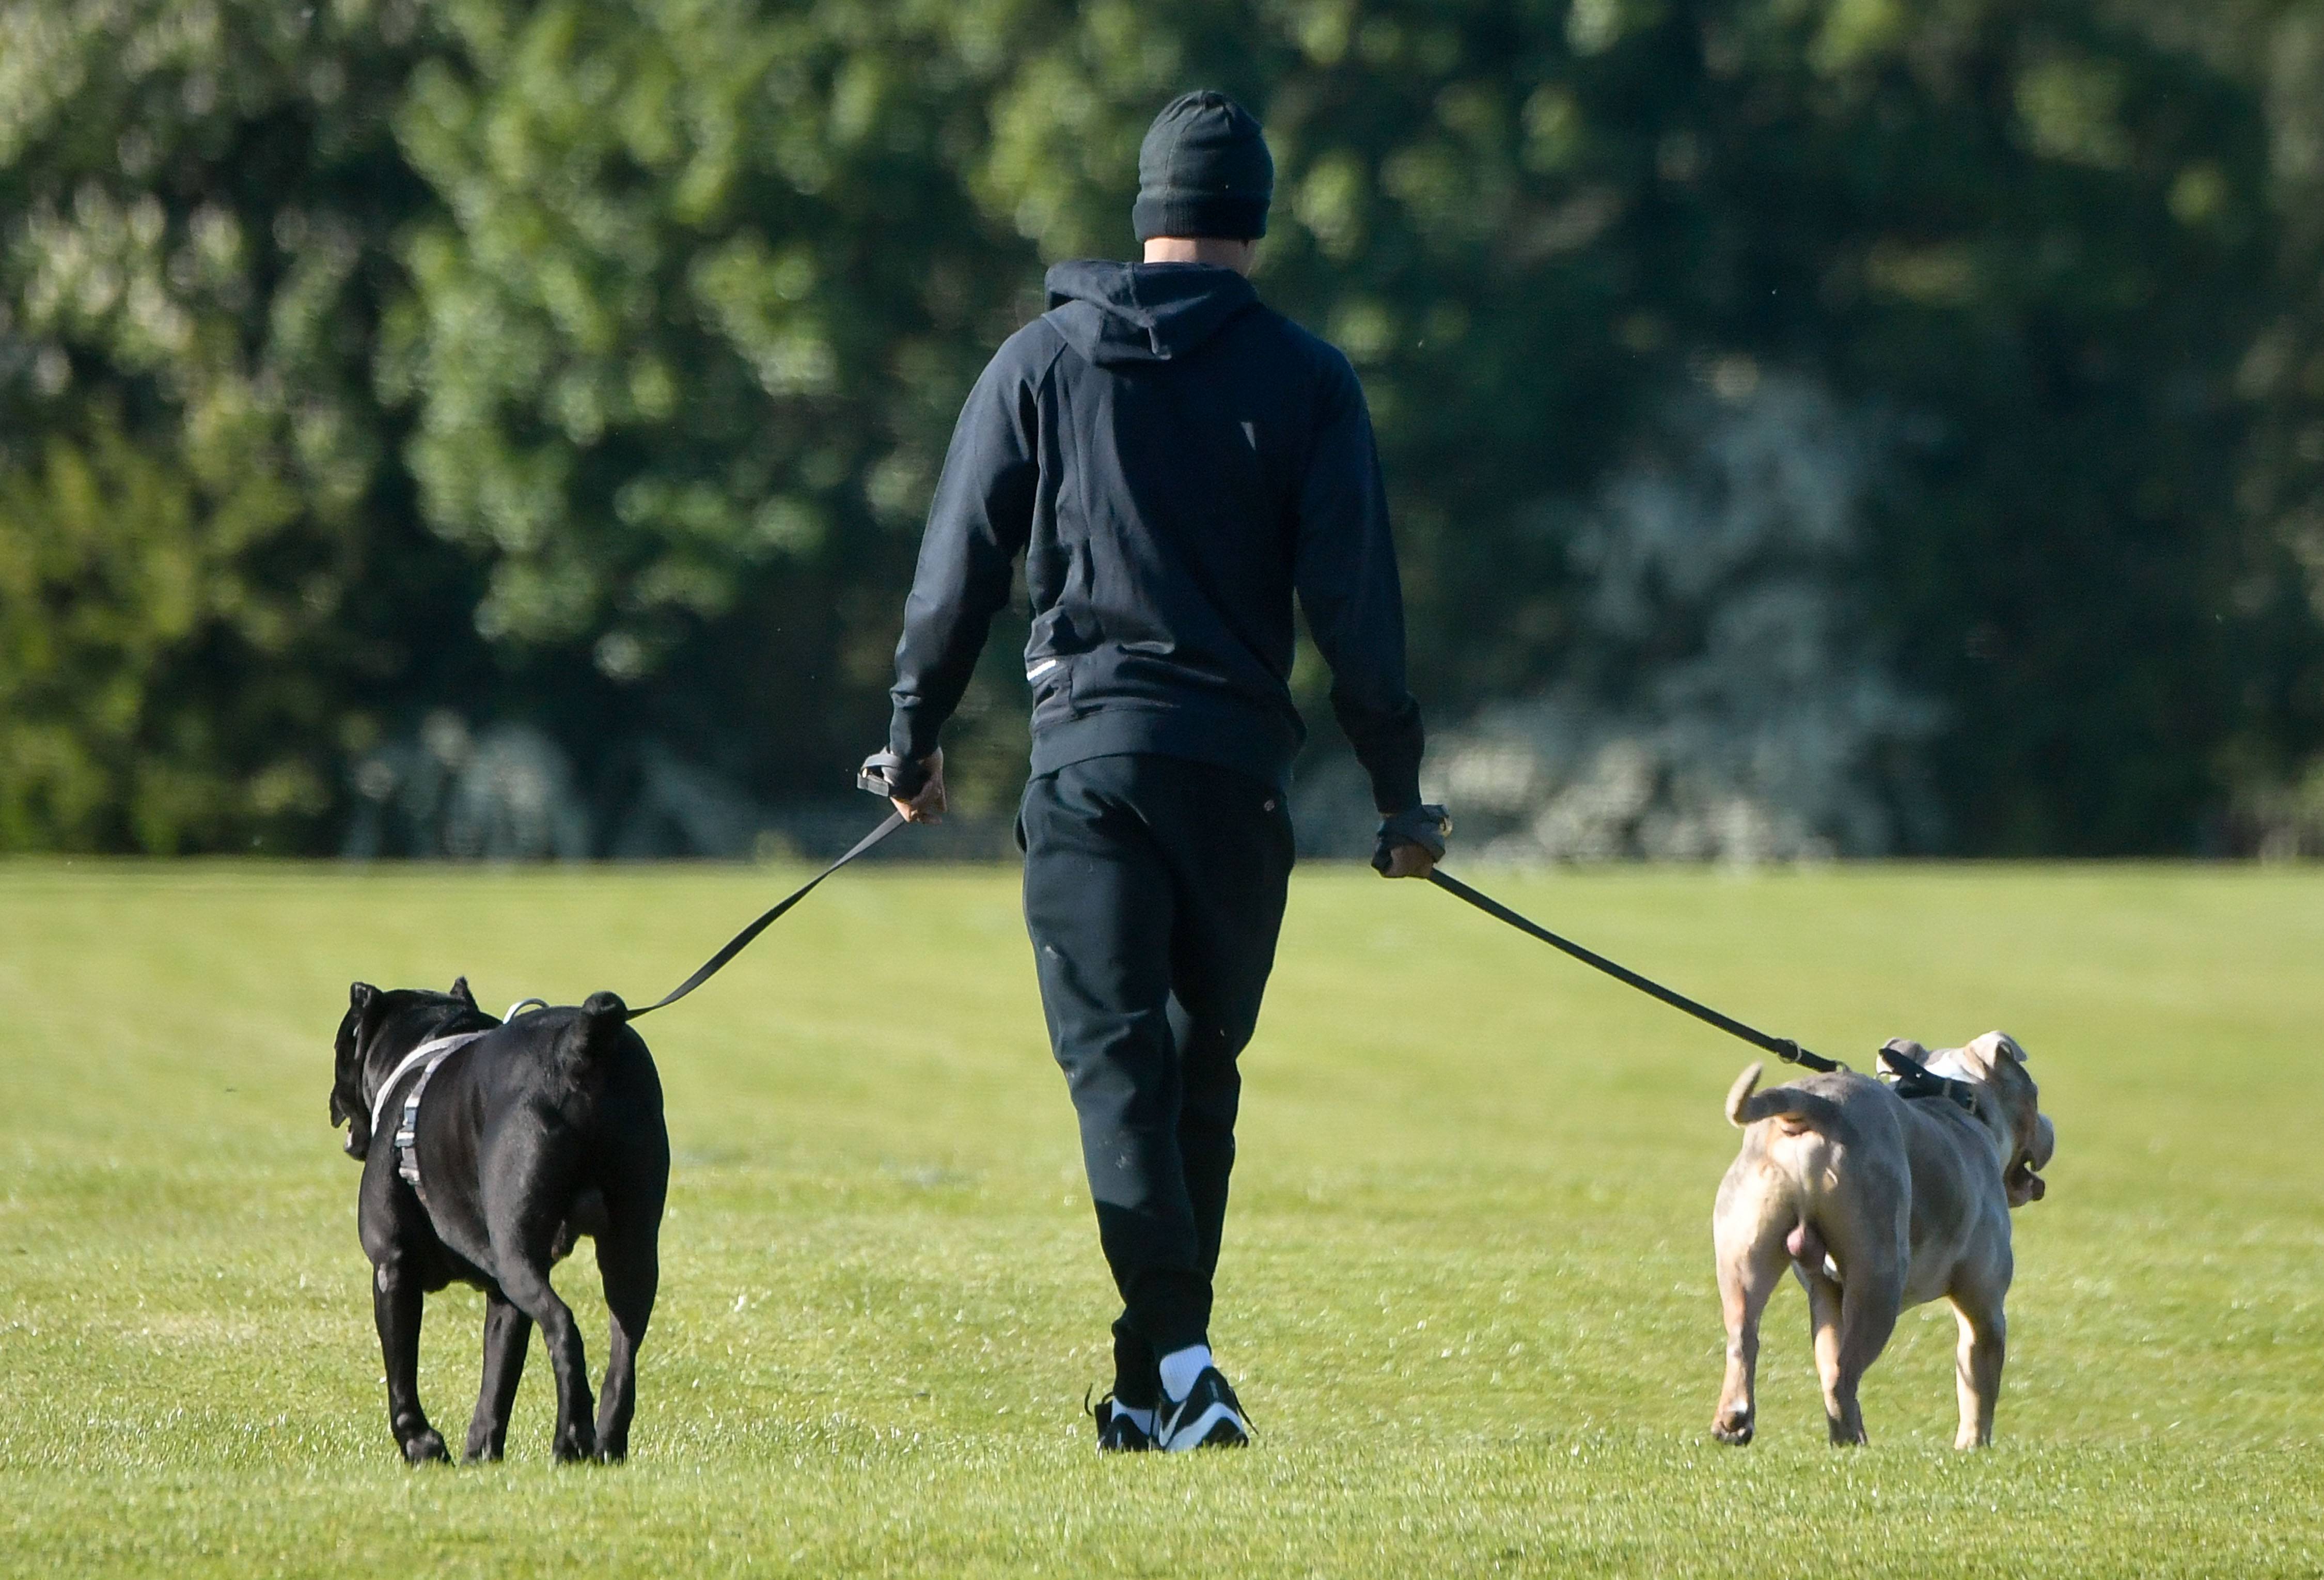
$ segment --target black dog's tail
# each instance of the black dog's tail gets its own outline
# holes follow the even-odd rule
[[[603,991],[591,994],[580,1007],[580,1016],[574,1023],[568,1052],[581,1062],[590,1062],[606,1057],[617,1047],[630,1016],[626,1004],[616,993]]]

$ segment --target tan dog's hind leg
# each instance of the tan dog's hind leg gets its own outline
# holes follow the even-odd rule
[[[1795,1269],[1806,1291],[1810,1310],[1812,1348],[1832,1443],[1863,1442],[1861,1419],[1851,1391],[1843,1408],[1840,1385],[1840,1341],[1842,1305],[1842,1287],[1821,1271],[1801,1267]],[[1853,1418],[1852,1436],[1843,1436],[1843,1423],[1851,1415]]]
[[[1826,1410],[1830,1441],[1836,1446],[1861,1445],[1868,1441],[1858,1400],[1860,1381],[1892,1334],[1902,1304],[1899,1280],[1872,1273],[1851,1277],[1844,1287],[1822,1274],[1801,1270],[1808,1290],[1818,1370]]]
[[[1990,1446],[2006,1353],[2006,1321],[2000,1302],[1959,1291],[1950,1298],[1959,1330],[1956,1365],[1960,1423],[1955,1446],[1959,1450]]]
[[[1753,1223],[1748,1235],[1729,1234],[1729,1222],[1722,1215],[1717,1226],[1717,1270],[1727,1341],[1725,1377],[1712,1430],[1718,1441],[1739,1447],[1751,1442],[1755,1431],[1755,1382],[1761,1320],[1766,1303],[1779,1284],[1786,1260],[1781,1224]]]
[[[1835,1417],[1830,1408],[1834,1395],[1828,1395],[1828,1418],[1834,1443],[1862,1444],[1868,1441],[1858,1398],[1860,1380],[1885,1347],[1902,1309],[1902,1276],[1887,1280],[1856,1278],[1843,1289],[1839,1333],[1836,1398],[1842,1410]]]

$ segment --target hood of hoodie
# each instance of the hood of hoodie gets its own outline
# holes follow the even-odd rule
[[[1049,270],[1046,282],[1049,309],[1047,316],[1076,352],[1098,366],[1167,362],[1191,355],[1233,318],[1259,300],[1248,279],[1224,266],[1195,263],[1137,263],[1094,260],[1061,263]]]

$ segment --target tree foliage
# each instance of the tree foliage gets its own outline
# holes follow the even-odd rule
[[[395,423],[373,394],[369,352],[380,303],[396,290],[385,248],[397,226],[427,199],[389,135],[395,86],[418,49],[410,9],[85,0],[0,10],[0,846],[161,850],[311,845],[335,809],[339,756],[370,693],[432,675],[397,651],[390,623],[463,640],[459,612],[414,609],[410,596],[461,577],[407,522],[393,457]]]
[[[1190,84],[1220,85],[1260,111],[1279,169],[1261,291],[1357,360],[1379,427],[1406,560],[1418,689],[1441,725],[1587,679],[1616,703],[1650,663],[1699,661],[1707,632],[1686,619],[1609,647],[1591,618],[1592,500],[1668,435],[1670,411],[1761,380],[1809,391],[1883,439],[1845,592],[1886,674],[1941,713],[1925,753],[1928,842],[1983,852],[2184,850],[2298,779],[2324,742],[2323,339],[2312,85],[2324,75],[2324,11],[2249,0],[2230,31],[2181,38],[2175,12],[2090,0],[1413,0],[963,1],[342,0],[307,12],[235,0],[29,0],[0,12],[0,845],[149,848],[329,847],[350,815],[349,764],[436,709],[543,725],[565,745],[607,830],[650,764],[681,757],[765,801],[825,795],[880,735],[890,649],[920,520],[957,404],[992,346],[1033,310],[1045,260],[1127,251],[1137,142],[1157,104]],[[996,803],[1022,759],[1011,655],[997,652],[955,732],[969,799]]]

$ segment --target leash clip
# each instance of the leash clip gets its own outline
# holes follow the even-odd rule
[[[1840,1062],[1824,1058],[1803,1048],[1795,1039],[1785,1038],[1772,1039],[1772,1049],[1784,1062],[1799,1065],[1820,1073],[1828,1073],[1845,1068]]]

